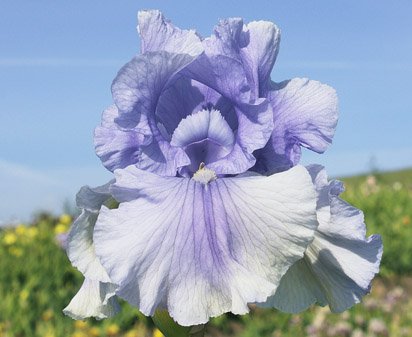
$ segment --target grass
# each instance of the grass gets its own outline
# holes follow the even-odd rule
[[[313,307],[299,315],[291,315],[272,310],[253,309],[251,314],[243,316],[225,315],[212,320],[208,328],[208,335],[212,337],[234,336],[247,337],[266,336],[270,337],[283,336],[412,336],[412,330],[412,255],[412,169],[398,172],[380,173],[374,175],[344,178],[347,187],[344,198],[364,211],[369,233],[381,233],[385,245],[380,278],[374,283],[371,295],[367,296],[363,303],[340,315],[330,313],[327,308]],[[123,310],[118,316],[102,321],[91,319],[84,321],[75,321],[63,315],[61,311],[67,304],[80,286],[83,276],[70,265],[56,235],[61,238],[68,229],[71,219],[67,214],[57,219],[43,213],[31,224],[0,231],[0,336],[11,337],[79,337],[94,336],[161,337],[150,320],[140,314],[126,303],[122,303]]]

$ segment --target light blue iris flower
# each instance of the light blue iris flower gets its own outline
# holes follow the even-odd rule
[[[169,23],[159,11],[143,11],[138,16],[142,52],[120,70],[112,85],[114,104],[103,113],[102,122],[95,132],[96,152],[105,167],[114,172],[114,180],[98,188],[83,187],[76,198],[82,213],[72,226],[68,241],[68,255],[71,261],[85,276],[84,284],[64,312],[75,318],[112,316],[118,309],[116,296],[123,298],[146,315],[153,315],[157,309],[166,309],[174,320],[184,326],[198,325],[226,312],[247,313],[249,303],[275,307],[285,311],[297,312],[316,302],[330,305],[332,310],[342,311],[360,300],[369,290],[370,283],[379,265],[383,245],[377,235],[366,239],[362,213],[338,198],[342,188],[338,182],[328,182],[324,170],[317,166],[303,167],[298,165],[301,145],[322,154],[331,142],[337,122],[337,99],[334,89],[315,81],[294,79],[280,83],[271,82],[270,76],[277,54],[280,37],[278,28],[272,23],[261,21],[245,25],[241,19],[221,20],[212,36],[204,39],[193,31],[181,30]]]

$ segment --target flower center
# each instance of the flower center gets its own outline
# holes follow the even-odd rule
[[[200,162],[199,168],[194,174],[192,178],[192,179],[205,185],[212,181],[217,179],[216,173],[212,170],[207,168],[203,162],[201,164]]]
[[[171,141],[171,145],[183,148],[191,161],[190,165],[184,169],[186,174],[190,175],[198,172],[205,168],[205,166],[218,160],[230,153],[234,145],[235,139],[234,133],[219,111],[214,109],[205,109],[192,114],[181,120],[177,128],[174,130]]]

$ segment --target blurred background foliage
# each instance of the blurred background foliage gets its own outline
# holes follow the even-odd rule
[[[346,190],[343,196],[346,200],[364,211],[369,233],[381,233],[384,244],[384,252],[380,275],[375,279],[371,294],[365,297],[364,302],[341,314],[331,314],[328,308],[314,307],[298,315],[285,314],[275,310],[263,310],[252,307],[251,315],[242,316],[226,315],[213,319],[208,326],[207,335],[212,337],[234,336],[247,337],[266,336],[270,337],[283,336],[351,336],[355,337],[390,336],[412,336],[412,301],[410,297],[412,290],[412,169],[388,173],[373,172],[369,175],[344,178]],[[81,274],[71,266],[62,247],[74,214],[64,214],[58,218],[48,214],[38,214],[32,223],[0,229],[0,336],[11,337],[84,337],[88,336],[135,337],[162,337],[161,333],[154,327],[152,322],[126,303],[122,303],[123,310],[116,317],[101,321],[93,320],[75,321],[63,315],[62,311],[83,282]]]

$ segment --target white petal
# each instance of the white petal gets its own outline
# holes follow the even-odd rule
[[[77,268],[86,278],[103,282],[110,282],[109,277],[96,256],[93,241],[93,231],[100,208],[103,204],[108,205],[115,202],[109,191],[109,187],[115,181],[113,180],[104,185],[93,188],[84,185],[77,194],[76,199],[77,206],[82,209],[82,212],[72,225],[67,240],[67,245],[66,250],[69,258],[73,266]]]
[[[382,242],[380,236],[372,236],[363,241],[351,239],[345,239],[338,237],[334,238],[316,234],[315,239],[305,254],[305,258],[313,273],[317,278],[332,312],[341,312],[361,301],[362,297],[369,293],[372,279],[379,270],[379,266],[382,253]]]
[[[74,297],[69,304],[63,311],[67,315],[74,319],[84,319],[90,317],[94,317],[98,319],[101,319],[113,316],[120,310],[120,308],[114,296],[116,286],[109,283],[104,283],[97,281],[93,281],[86,278],[77,294]]]
[[[72,265],[78,269],[87,278],[91,280],[97,280],[103,282],[110,282],[110,279],[100,262],[96,256],[93,241],[93,232],[97,217],[97,214],[83,209],[82,213],[72,225],[68,238],[67,245],[67,253]]]
[[[259,305],[263,307],[275,307],[281,311],[293,313],[298,313],[304,310],[317,301],[324,305],[325,301],[323,293],[317,280],[303,258],[292,266],[281,280],[281,281],[275,295],[270,298],[264,303]]]
[[[121,203],[118,209],[103,208],[96,223],[94,238],[97,254],[113,282],[120,285],[117,294],[138,307],[145,315],[151,315],[159,307],[166,307],[172,317],[181,325],[194,325],[207,322],[209,318],[230,311],[239,315],[248,311],[247,303],[264,301],[268,296],[273,294],[282,276],[292,264],[302,257],[307,246],[311,241],[317,224],[315,212],[315,195],[313,185],[306,170],[300,167],[268,177],[261,176],[217,179],[205,185],[188,178],[160,177],[132,166],[115,172],[116,182],[111,191]]]
[[[107,184],[93,188],[86,186],[81,187],[79,191],[76,196],[76,204],[79,208],[87,210],[91,212],[98,212],[102,204],[108,200],[111,197],[109,191],[109,186],[115,181],[111,179]]]
[[[305,257],[291,268],[282,279],[276,294],[267,301],[263,306],[273,306],[287,312],[300,312],[315,302],[324,305],[329,304],[331,310],[335,312],[341,312],[359,302],[370,290],[371,281],[378,271],[382,253],[382,242],[380,236],[375,235],[365,239],[366,230],[362,212],[342,200],[338,196],[343,189],[342,185],[335,181],[328,183],[326,173],[321,166],[309,166],[308,169],[316,186],[318,197],[317,207],[319,226],[315,234],[315,238],[305,253]]]

